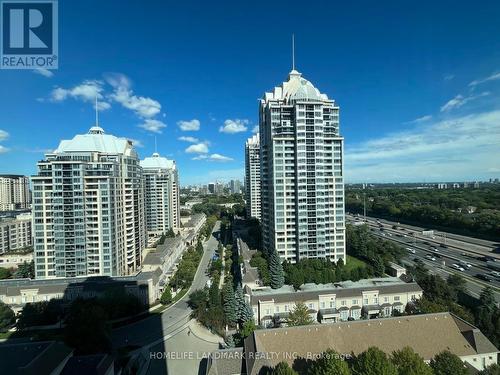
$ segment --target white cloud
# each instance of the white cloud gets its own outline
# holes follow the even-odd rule
[[[461,95],[460,94],[456,96],[443,105],[440,109],[441,112],[447,112],[461,107],[467,103],[473,100],[477,99],[481,97],[487,96],[491,93],[487,92],[483,92],[479,94],[467,96],[465,97]]]
[[[9,133],[6,131],[0,129],[0,141],[3,141],[9,138]]]
[[[50,100],[56,102],[60,102],[65,100],[71,98],[85,102],[90,103],[94,103],[97,96],[98,102],[98,110],[105,110],[111,107],[109,103],[104,100],[103,91],[104,91],[102,82],[97,80],[85,80],[80,84],[71,88],[67,89],[60,87],[55,88],[51,93]]]
[[[150,119],[145,119],[143,124],[137,125],[147,131],[155,133],[162,133],[162,129],[166,127],[167,125],[161,121],[160,120]]]
[[[33,72],[35,73],[43,76],[49,78],[53,77],[54,73],[50,70],[42,68],[37,68],[39,69],[34,69]]]
[[[224,125],[219,128],[219,132],[227,133],[229,134],[233,134],[246,131],[247,130],[247,126],[245,126],[249,124],[249,121],[245,119],[238,119],[230,120],[232,119],[228,119],[224,121]]]
[[[349,181],[413,181],[422,180],[433,181],[459,178],[465,176],[475,179],[483,173],[487,173],[488,169],[497,166],[500,159],[500,111],[484,112],[436,122],[430,124],[417,126],[412,130],[394,133],[359,144],[352,147],[346,147],[345,170]]]
[[[486,78],[475,80],[469,83],[469,86],[474,87],[480,84],[487,82],[496,80],[500,80],[500,72],[499,72],[492,74]]]
[[[134,112],[138,117],[150,119],[161,112],[161,104],[152,98],[140,96],[136,96],[131,89],[131,81],[125,75],[116,73],[114,74],[110,74],[106,76],[106,81],[112,86],[114,90],[110,97],[116,102],[120,104],[124,107]]]
[[[259,132],[259,125],[255,125],[252,130],[252,134],[253,133],[255,134]]]
[[[449,81],[453,79],[454,79],[455,75],[453,74],[447,74],[449,75],[445,75],[444,78],[445,81]]]
[[[199,144],[195,144],[191,145],[185,149],[185,152],[188,153],[195,153],[204,154],[208,153],[209,150],[207,144],[205,143],[197,143]]]
[[[141,148],[145,147],[144,146],[144,143],[143,145],[142,141],[136,139],[130,138],[128,138],[132,143],[134,147]]]
[[[213,153],[215,154],[207,155],[202,154],[192,158],[192,160],[204,160],[218,162],[225,162],[234,160],[233,158],[229,157],[217,153]]]
[[[178,138],[178,140],[187,142],[192,143],[198,143],[199,141],[199,139],[194,137],[188,136],[182,136]]]
[[[220,154],[215,153],[209,156],[211,157],[208,159],[212,161],[216,161],[223,162],[235,160],[233,158],[225,156]]]
[[[181,120],[183,121],[178,121],[177,124],[182,131],[198,131],[200,128],[200,121],[196,119],[192,119],[192,120],[187,121]]]
[[[0,142],[8,139],[10,135],[9,134],[8,132],[0,129]],[[0,145],[0,154],[8,152],[10,149],[2,145]]]
[[[426,115],[421,117],[420,117],[409,122],[409,123],[413,123],[417,124],[429,121],[432,119],[432,115]]]

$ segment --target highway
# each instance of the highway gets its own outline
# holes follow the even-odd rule
[[[416,258],[422,260],[429,270],[446,278],[450,273],[459,274],[467,280],[467,287],[471,295],[478,297],[482,289],[486,286],[493,287],[498,301],[500,301],[500,274],[495,275],[493,270],[489,268],[483,259],[485,255],[478,255],[476,246],[470,251],[470,244],[457,240],[453,240],[460,243],[449,244],[448,239],[444,248],[438,237],[426,236],[422,235],[422,229],[418,232],[414,229],[410,230],[405,226],[385,220],[380,220],[378,224],[376,218],[367,218],[367,223],[371,232],[374,236],[395,242],[407,250],[408,256],[404,259],[408,263],[413,264]],[[363,220],[347,214],[347,221],[352,224]],[[490,256],[485,248],[480,249]],[[397,225],[399,229],[393,229],[393,225]]]
[[[180,300],[160,314],[154,314],[149,317],[136,322],[113,330],[112,337],[113,347],[117,348],[129,345],[141,347],[158,342],[166,336],[174,332],[187,323],[190,319],[191,310],[187,303],[191,292],[204,287],[209,278],[207,274],[207,269],[211,258],[218,244],[218,240],[214,234],[219,231],[220,225],[219,220],[215,225],[210,238],[204,245],[204,253],[199,265],[190,290]]]

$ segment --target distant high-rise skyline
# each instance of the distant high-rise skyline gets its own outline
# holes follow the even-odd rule
[[[179,183],[178,171],[176,167],[175,161],[162,157],[156,151],[152,156],[146,158],[140,162],[145,179],[145,202],[146,222],[148,234],[153,235],[160,235],[167,232],[170,229],[176,230],[180,228],[180,218]]]
[[[259,134],[257,133],[248,139],[245,144],[245,193],[247,217],[253,217],[261,220],[261,184],[260,161],[260,157]]]
[[[27,176],[19,175],[0,175],[0,211],[4,211],[24,209],[30,208],[31,202],[31,194],[30,190],[29,179]]]
[[[35,274],[36,278],[46,278],[100,275],[110,276],[129,275],[139,270],[142,252],[146,245],[146,234],[144,208],[144,193],[143,178],[138,156],[130,140],[106,134],[100,126],[93,126],[87,134],[77,135],[72,140],[63,140],[55,151],[46,154],[45,159],[38,162],[38,174],[32,177],[33,187],[33,222]]]
[[[343,158],[343,140],[339,131],[339,106],[316,88],[297,71],[292,70],[283,84],[266,93],[260,101],[259,119],[262,195],[262,220],[264,249],[268,251],[276,250],[282,259],[294,262],[304,258],[325,258],[332,261],[345,260],[344,183]]]

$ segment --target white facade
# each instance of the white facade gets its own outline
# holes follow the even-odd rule
[[[175,230],[180,229],[180,205],[179,190],[178,171],[176,167],[175,161],[160,157],[159,153],[155,153],[150,157],[146,158],[140,162],[145,178],[146,222],[148,233],[152,235],[160,235],[167,232],[171,228]]]
[[[261,220],[261,184],[260,161],[259,133],[251,137],[246,141],[245,146],[245,187],[247,216]]]
[[[0,255],[8,252],[27,248],[32,245],[32,217],[30,213],[24,213],[12,218],[0,219]]]
[[[97,275],[116,276],[132,274],[139,270],[141,259],[141,253],[146,244],[146,235],[144,211],[144,192],[142,171],[136,151],[129,140],[106,134],[97,126],[90,129],[89,134],[77,135],[71,140],[63,140],[54,152],[46,154],[45,160],[38,162],[38,174],[32,177],[33,185],[33,219],[35,274],[39,279]]]
[[[0,211],[5,211],[22,209],[26,209],[30,208],[31,201],[31,197],[29,185],[29,179],[27,176],[17,175],[0,175]]]
[[[267,251],[275,249],[283,260],[295,262],[303,258],[326,258],[332,261],[345,260],[345,242],[343,156],[343,139],[339,133],[339,108],[336,103],[318,90],[297,71],[291,70],[287,81],[266,93],[260,102],[260,114],[259,119],[261,155],[262,220],[264,247]]]

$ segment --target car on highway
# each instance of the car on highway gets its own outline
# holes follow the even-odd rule
[[[436,259],[433,255],[429,254],[428,255],[427,253],[426,258],[432,261],[435,261]]]
[[[489,276],[490,275],[484,274],[479,273],[475,275],[476,278],[486,281],[491,282],[493,279]]]
[[[407,251],[413,254],[417,253],[416,252],[415,249],[409,248],[410,247],[406,248]]]
[[[459,265],[455,263],[456,264],[452,264],[452,267],[457,269],[463,272],[464,270],[465,272],[465,269]]]
[[[464,267],[471,268],[472,266],[472,265],[464,261],[459,261],[459,264]]]
[[[440,247],[445,248],[449,247],[445,244],[440,244]]]
[[[500,272],[496,271],[491,271],[490,274],[496,277],[500,277]]]

